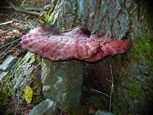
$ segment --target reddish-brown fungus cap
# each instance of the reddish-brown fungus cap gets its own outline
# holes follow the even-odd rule
[[[110,55],[111,56],[124,53],[130,46],[131,45],[127,42],[115,40],[110,39],[103,36],[100,37],[96,35],[91,35],[90,37],[90,31],[78,28],[77,28],[69,32],[58,34],[55,32],[49,29],[39,27],[32,30],[26,35],[23,36],[21,43],[22,48],[23,48],[31,52],[33,52],[39,54],[43,57],[47,58],[53,61],[67,60],[72,59],[77,59],[86,61],[91,62],[95,62],[99,60],[100,60],[106,56]]]

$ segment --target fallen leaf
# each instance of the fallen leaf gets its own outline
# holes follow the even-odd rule
[[[27,85],[25,89],[25,96],[24,96],[26,101],[28,101],[26,102],[30,104],[32,100],[33,95],[33,91],[30,86]]]
[[[88,113],[91,114],[97,111],[91,106],[89,109]]]

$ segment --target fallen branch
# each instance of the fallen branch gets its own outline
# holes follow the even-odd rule
[[[0,26],[9,24],[14,22],[14,20],[10,21],[8,21],[6,22],[0,23]]]
[[[18,12],[24,13],[32,15],[39,16],[41,15],[41,13],[34,11],[30,11],[23,9],[20,8],[16,6],[11,2],[7,0],[7,2],[11,7],[13,9]],[[33,10],[34,10],[34,9],[33,8]],[[37,9],[37,11],[38,11],[38,10]]]
[[[110,98],[110,96],[102,92],[95,89],[90,89],[93,91],[104,95],[105,96]]]

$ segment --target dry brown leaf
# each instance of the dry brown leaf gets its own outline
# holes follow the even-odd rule
[[[96,112],[95,108],[91,106],[90,107],[88,113],[91,114],[95,112]]]

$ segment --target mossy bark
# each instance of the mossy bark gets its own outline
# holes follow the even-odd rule
[[[114,87],[112,105],[112,112],[117,115],[130,114],[146,114],[150,111],[151,103],[153,106],[153,101],[152,97],[153,91],[153,86],[151,85],[153,82],[152,75],[153,77],[153,60],[152,56],[153,52],[152,41],[152,27],[153,23],[151,13],[150,14],[151,9],[149,6],[148,1],[142,0],[80,0],[53,0],[51,9],[47,18],[43,26],[56,30],[61,32],[68,31],[77,26],[80,26],[84,28],[88,28],[93,33],[100,35],[106,34],[116,38],[128,41],[131,43],[131,47],[129,51],[124,55],[106,58],[96,63],[86,63],[84,78],[84,84],[89,88],[93,88],[104,92],[109,94],[111,84],[107,80],[112,78],[110,70],[110,65],[114,66],[113,67]]]

